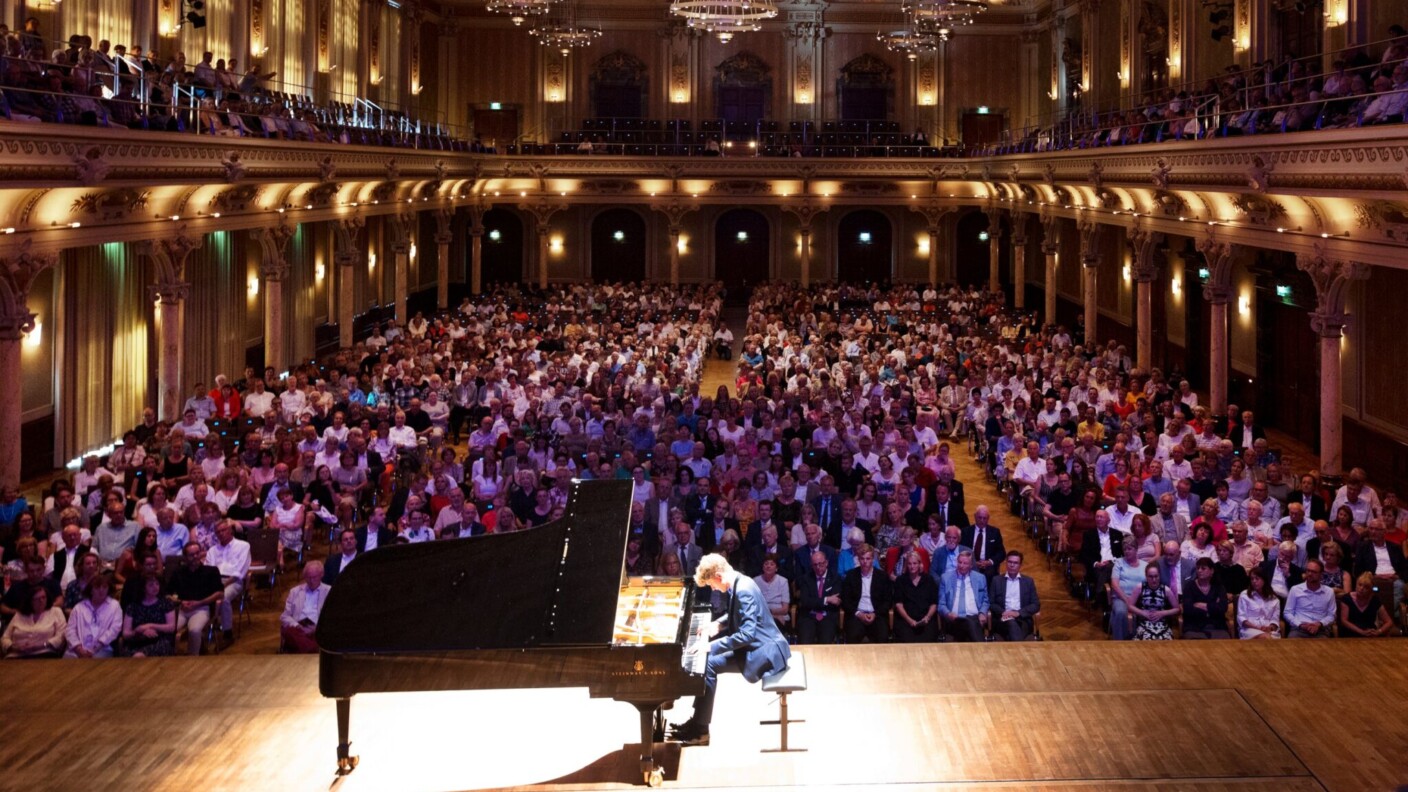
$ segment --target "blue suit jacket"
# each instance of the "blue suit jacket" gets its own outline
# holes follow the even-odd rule
[[[974,610],[969,615],[975,616],[989,612],[990,607],[985,576],[975,570],[971,570],[967,577],[972,590]],[[948,572],[943,574],[940,587],[939,608],[940,613],[945,614],[957,611],[955,606],[958,584],[957,575],[953,572]]]
[[[742,674],[749,683],[757,683],[765,674],[785,668],[790,657],[790,648],[771,614],[760,590],[752,579],[738,572],[733,572],[732,591],[728,613],[720,619],[721,635],[711,640],[710,653],[739,652],[743,653]]]
[[[946,549],[946,545],[941,545],[932,553],[930,573],[938,586],[942,589],[943,576],[948,570],[949,558],[955,558],[960,553],[971,549],[961,544],[951,552]]]

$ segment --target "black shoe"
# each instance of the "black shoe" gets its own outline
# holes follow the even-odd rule
[[[670,740],[686,746],[708,746],[710,738],[707,728],[699,726],[695,721],[691,720],[680,724],[672,725],[670,735]]]
[[[222,636],[227,643],[233,643],[235,639],[233,630],[222,630]]]

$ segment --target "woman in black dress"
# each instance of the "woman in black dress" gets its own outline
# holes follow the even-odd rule
[[[1350,638],[1365,638],[1382,637],[1390,634],[1394,627],[1391,616],[1374,591],[1374,579],[1372,573],[1364,572],[1357,577],[1354,590],[1350,593],[1342,596],[1339,601],[1339,614],[1340,636]]]
[[[894,633],[898,642],[933,642],[936,633],[938,591],[933,577],[929,575],[918,552],[912,550],[904,556],[905,572],[896,582],[895,612],[896,616]]]
[[[131,584],[143,586],[143,597],[127,607],[123,622],[123,656],[135,657],[168,656],[173,653],[176,624],[175,603],[161,596],[162,585],[160,577],[155,574],[148,574]]]

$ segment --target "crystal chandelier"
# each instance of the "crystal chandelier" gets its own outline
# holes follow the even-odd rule
[[[778,14],[778,8],[772,0],[674,0],[670,7],[671,13],[686,20],[687,25],[692,29],[715,35],[722,42],[728,42],[738,33],[761,30],[761,21],[775,18]]]
[[[908,60],[916,60],[921,53],[933,52],[937,50],[940,42],[947,40],[947,30],[933,32],[919,30],[907,25],[904,29],[878,33],[876,37],[890,51],[903,54]]]
[[[516,27],[521,25],[529,18],[541,16],[546,14],[555,0],[487,0],[486,9],[492,13],[507,15]]]
[[[535,26],[529,33],[543,45],[557,49],[564,57],[569,56],[572,50],[588,47],[603,35],[600,29],[576,24],[575,9],[569,3],[564,19],[546,22]]]
[[[912,15],[915,29],[940,35],[945,40],[953,28],[972,24],[975,17],[990,8],[988,0],[904,0],[902,8],[906,13]]]

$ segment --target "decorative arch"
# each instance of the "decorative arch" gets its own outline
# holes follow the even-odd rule
[[[649,244],[647,220],[635,209],[622,206],[604,209],[592,218],[590,228],[590,269],[592,281],[597,283],[642,281],[646,278]]]
[[[623,50],[615,50],[597,60],[589,72],[589,94],[594,116],[600,118],[644,118],[647,114],[649,90],[648,71],[646,64],[636,56]]]
[[[714,267],[714,278],[724,283],[730,298],[741,297],[745,300],[752,286],[769,278],[772,271],[772,242],[771,225],[766,215],[754,208],[737,207],[721,213],[715,218],[713,247]]]
[[[525,246],[525,228],[521,215],[509,208],[495,207],[484,213],[482,221],[484,232],[481,242],[481,280],[486,286],[498,283],[516,283],[524,280]]]
[[[892,221],[886,213],[873,209],[856,209],[842,216],[836,225],[836,279],[842,282],[887,284],[894,275],[894,238]]]
[[[840,115],[843,120],[888,120],[893,116],[895,91],[894,70],[887,62],[872,53],[863,53],[843,66],[840,70],[837,82],[837,94],[840,100]]]
[[[765,118],[769,113],[772,103],[772,79],[770,66],[758,56],[745,50],[723,61],[715,67],[713,83],[716,117],[735,123],[751,123]]]

